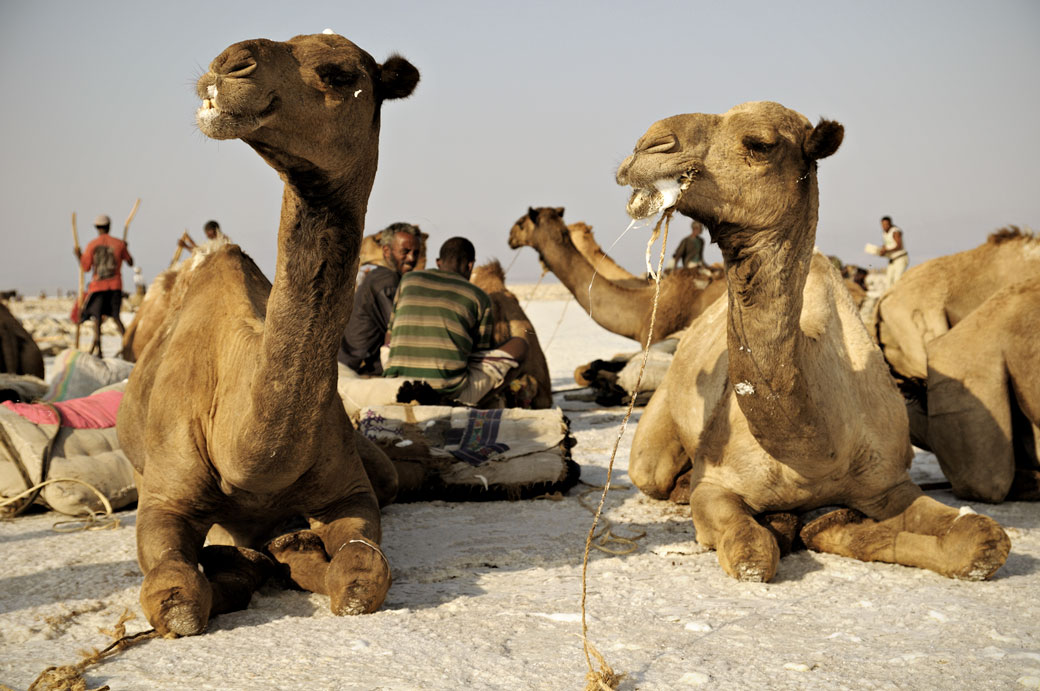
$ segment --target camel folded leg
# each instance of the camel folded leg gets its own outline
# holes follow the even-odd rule
[[[767,582],[775,576],[780,558],[780,549],[772,531],[757,522],[749,509],[739,496],[725,489],[700,483],[692,490],[690,498],[691,511],[699,542],[707,547],[716,549],[721,567],[730,575],[742,581]]]
[[[222,545],[209,545],[201,550],[200,563],[212,589],[212,599],[210,618],[219,614],[246,609],[252,596],[274,571],[275,565],[266,555],[252,549]]]
[[[332,519],[327,515],[311,518],[312,528],[282,536],[268,543],[267,548],[274,559],[287,567],[292,581],[305,590],[330,596],[331,611],[337,615],[369,613],[378,609],[384,601],[392,580],[388,561],[379,547],[380,531],[379,510],[374,496],[360,495],[340,506],[335,513],[341,517]]]
[[[667,389],[663,385],[651,397],[635,431],[630,454],[628,472],[630,479],[643,493],[658,499],[668,499],[675,488],[679,478],[690,465],[690,459],[683,446],[668,406]],[[688,495],[681,492],[675,498],[681,503]]]
[[[875,521],[854,510],[842,509],[826,514],[805,526],[800,533],[803,540],[811,550],[837,554],[865,561],[879,561],[927,569],[948,577],[967,580],[988,580],[1006,561],[1010,548],[1010,541],[1003,529],[992,519],[972,512],[959,511],[921,494],[904,512],[885,520]]]
[[[143,500],[137,519],[138,560],[144,575],[140,596],[142,608],[149,622],[160,634],[193,635],[202,633],[206,628],[212,608],[213,590],[208,580],[199,569],[199,556],[205,530],[181,516]]]

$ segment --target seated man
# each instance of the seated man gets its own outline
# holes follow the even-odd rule
[[[475,259],[475,249],[470,241],[460,236],[445,241],[436,262],[439,269],[410,272],[401,279],[391,321],[388,366],[383,376],[422,379],[443,395],[466,404],[475,405],[490,392],[505,383],[507,376],[526,356],[528,344],[523,338],[514,337],[492,350],[493,319],[490,299],[481,289],[469,282]]]
[[[402,275],[415,269],[420,247],[419,227],[405,223],[393,223],[381,232],[379,239],[384,259],[389,267],[377,266],[367,273],[355,291],[353,309],[342,339],[338,360],[360,374],[381,375],[380,347],[384,345],[397,289]]]

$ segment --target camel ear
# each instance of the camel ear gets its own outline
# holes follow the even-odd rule
[[[837,122],[821,118],[817,125],[808,136],[804,145],[805,156],[811,160],[818,160],[829,156],[836,152],[843,140],[844,130],[843,125]]]
[[[377,88],[380,99],[394,99],[407,97],[412,93],[420,78],[418,70],[402,56],[394,54],[381,66]]]
[[[538,216],[538,211],[532,207],[529,207],[528,212],[528,216],[530,220],[537,222]]]
[[[565,211],[564,207],[556,207],[555,211],[562,220]]]

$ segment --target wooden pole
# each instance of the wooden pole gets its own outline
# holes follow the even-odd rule
[[[195,244],[188,233],[186,228],[178,242],[177,248],[169,266],[172,268],[179,260],[184,249],[184,242],[194,248]]]
[[[135,202],[132,209],[125,222],[123,234],[123,239],[124,244],[127,241],[128,229],[138,210],[141,200],[139,197]]]
[[[80,328],[82,320],[82,316],[80,313],[84,292],[84,273],[81,261],[81,251],[79,243],[76,219],[76,213],[72,211],[72,218],[71,218],[75,252],[77,258],[78,274],[78,290],[76,300],[76,307],[75,312],[77,316],[77,320],[75,326],[75,348],[79,350],[80,332]]]

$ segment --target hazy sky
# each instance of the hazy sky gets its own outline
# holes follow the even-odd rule
[[[258,2],[18,2],[0,3],[0,138],[2,149],[0,289],[17,288],[29,293],[76,285],[69,215],[77,211],[82,245],[95,236],[91,221],[99,212],[111,215],[118,234],[135,198],[143,199],[130,233],[130,249],[149,280],[169,263],[183,229],[200,239],[204,222],[213,217],[272,278],[281,189],[277,175],[241,141],[208,141],[194,126],[194,81],[227,44],[256,37],[282,40],[331,27],[381,60],[396,50],[415,63],[423,77],[412,98],[384,104],[380,165],[369,207],[368,233],[400,220],[417,223],[431,235],[431,254],[451,235],[468,235],[478,248],[478,259],[514,260],[505,240],[511,224],[531,206],[566,206],[566,221],[588,221],[605,248],[625,229],[627,191],[613,183],[614,171],[652,121],[682,112],[722,112],[746,100],[776,100],[816,121],[822,115],[846,125],[844,146],[820,165],[821,206],[817,245],[849,262],[872,264],[862,246],[880,240],[879,217],[887,213],[903,228],[912,263],[975,246],[1002,224],[1040,227],[1040,2],[651,2]],[[646,231],[628,234],[610,253],[629,270],[641,271]],[[507,280],[532,282],[539,274],[534,250],[523,249]],[[688,228],[673,222],[671,247]]]

